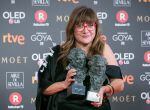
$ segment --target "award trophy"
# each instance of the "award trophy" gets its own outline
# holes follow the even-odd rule
[[[87,92],[86,100],[94,102],[101,102],[102,104],[102,101],[100,97],[98,96],[97,95],[100,89],[103,84],[104,80],[105,82],[106,76],[105,72],[106,70],[106,63],[107,65],[106,59],[99,55],[95,55],[91,57],[90,56],[88,63],[89,71],[88,69],[88,74],[90,77],[90,81],[91,85],[90,86],[90,90],[88,91]]]
[[[67,57],[69,62],[69,66],[68,64],[67,69],[69,69],[73,68],[77,70],[76,73],[75,77],[74,75],[75,82],[72,83],[67,90],[67,95],[68,97],[77,98],[83,98],[85,95],[86,88],[85,87],[83,84],[83,79],[84,81],[87,72],[86,63],[86,56],[84,51],[78,48],[75,48],[71,49],[71,50]]]

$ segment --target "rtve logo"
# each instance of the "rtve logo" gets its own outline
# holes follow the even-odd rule
[[[20,34],[21,35],[14,35],[9,33],[7,34],[2,36],[2,41],[3,43],[7,43],[14,44],[12,43],[16,44],[23,45],[25,44],[25,37],[24,36]]]
[[[134,84],[134,79],[133,75],[124,75],[123,77],[123,81],[128,84],[130,85]]]
[[[79,0],[58,0],[58,2],[62,2],[66,3],[69,2],[75,4],[79,3]]]

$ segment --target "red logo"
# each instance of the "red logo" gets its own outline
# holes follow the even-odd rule
[[[15,105],[19,105],[22,101],[22,97],[21,94],[17,92],[14,92],[10,94],[9,99],[9,100],[11,104],[17,106]]]
[[[144,57],[144,61],[148,63],[150,63],[150,51],[146,51],[148,52],[145,52]]]
[[[37,10],[34,15],[35,17],[36,22],[43,23],[45,23],[47,19],[48,16],[47,15],[46,11],[42,10]]]
[[[120,23],[126,23],[128,20],[128,13],[126,11],[122,10],[121,10],[117,12],[116,16],[116,20]]]

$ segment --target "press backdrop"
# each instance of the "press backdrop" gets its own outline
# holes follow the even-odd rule
[[[124,92],[114,95],[110,100],[112,106],[112,110],[149,110],[150,108],[150,1],[148,0],[1,0],[0,7],[0,110],[35,110],[35,105],[34,107],[37,85],[37,74],[38,68],[37,61],[45,57],[48,53],[51,47],[61,43],[65,40],[65,28],[67,23],[69,19],[69,15],[74,8],[80,5],[85,5],[90,7],[94,9],[97,14],[101,27],[102,32],[107,36],[108,44],[110,45],[121,68],[123,73],[123,77],[125,84],[125,88]]]

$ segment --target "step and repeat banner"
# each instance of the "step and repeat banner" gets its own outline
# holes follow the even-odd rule
[[[118,63],[122,70],[123,74],[123,79],[125,83],[125,90],[121,93],[116,94],[110,98],[111,105],[113,110],[150,110],[150,0],[1,0],[0,7],[0,110],[35,110],[35,105],[37,85],[38,81],[37,78],[37,74],[38,68],[37,61],[46,57],[51,48],[52,47],[65,41],[65,31],[66,25],[69,19],[70,14],[74,8],[80,5],[88,6],[94,9],[101,24],[101,30],[107,37],[108,42],[112,49],[118,62]]]

